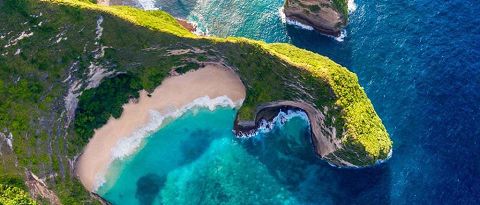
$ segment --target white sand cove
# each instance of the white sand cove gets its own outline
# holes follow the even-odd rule
[[[186,109],[196,104],[206,106],[222,105],[239,106],[245,98],[246,93],[244,85],[234,71],[220,64],[215,63],[211,63],[198,70],[189,72],[183,75],[170,77],[164,80],[150,95],[145,91],[141,91],[139,101],[127,103],[123,106],[124,110],[120,118],[116,119],[112,118],[102,127],[96,131],[94,135],[85,148],[83,153],[79,158],[76,165],[76,173],[87,190],[94,192],[101,184],[110,164],[114,159],[124,157],[121,155],[129,155],[136,147],[133,145],[139,145],[142,138],[154,129],[158,129],[161,122],[156,118],[168,116],[175,117],[182,113],[181,110]],[[125,145],[130,146],[130,148],[125,148]]]

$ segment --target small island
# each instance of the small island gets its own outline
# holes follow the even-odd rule
[[[341,35],[342,29],[347,25],[348,19],[348,13],[347,0],[286,0],[284,6],[284,11],[287,21],[293,21],[311,27],[317,31],[324,34],[333,36],[337,37]]]

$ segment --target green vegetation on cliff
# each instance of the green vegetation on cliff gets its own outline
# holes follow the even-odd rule
[[[344,17],[347,22],[348,20],[348,0],[332,0],[333,4],[336,10],[340,12]]]
[[[0,2],[0,89],[0,134],[13,136],[13,152],[3,152],[9,148],[2,147],[4,161],[0,163],[0,173],[23,173],[24,167],[41,177],[53,175],[57,177],[47,179],[47,183],[64,204],[86,204],[94,202],[74,178],[70,162],[80,153],[95,129],[101,127],[110,116],[117,117],[122,113],[121,105],[138,96],[138,90],[152,91],[175,67],[179,73],[198,68],[202,62],[221,61],[235,69],[247,88],[247,97],[239,113],[239,120],[252,120],[256,105],[277,100],[301,100],[313,104],[326,115],[327,125],[336,128],[338,139],[342,140],[344,147],[334,155],[355,165],[361,166],[373,164],[376,160],[385,159],[392,146],[390,139],[381,121],[354,74],[325,57],[285,44],[272,44],[240,38],[197,37],[180,26],[173,17],[162,11],[145,11],[123,6],[106,7],[97,5],[85,0],[50,0],[46,1],[24,0],[5,0]],[[98,66],[112,73],[97,87],[86,89],[91,77],[89,73]],[[73,123],[69,121],[66,99],[70,90],[80,97]],[[179,55],[169,55],[168,51],[178,49],[200,49],[202,53],[189,52]],[[335,163],[335,156],[327,156]]]
[[[34,205],[37,203],[31,198],[30,198],[29,194],[23,190],[17,187],[8,186],[6,185],[0,184],[0,204],[5,205]]]

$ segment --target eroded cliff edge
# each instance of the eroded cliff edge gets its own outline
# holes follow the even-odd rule
[[[336,131],[335,127],[326,125],[325,122],[325,115],[310,104],[305,102],[287,101],[278,101],[274,102],[266,103],[257,107],[255,117],[255,119],[251,121],[239,121],[237,117],[234,127],[234,131],[237,136],[247,136],[255,133],[263,121],[272,122],[277,115],[281,112],[294,111],[300,111],[305,112],[310,123],[311,138],[313,147],[316,153],[323,158],[342,147],[341,141],[336,138]],[[352,166],[352,164],[339,159],[342,164],[336,164],[339,166]]]
[[[295,21],[305,25],[313,27],[316,30],[321,33],[338,37],[341,33],[342,29],[347,25],[348,19],[348,13],[347,0],[286,0],[284,6],[284,12],[287,20],[291,21]]]
[[[337,167],[341,167],[358,168],[372,165],[376,163],[382,162],[390,157],[391,153],[391,146],[388,155],[375,160],[367,155],[362,156],[362,152],[351,148],[348,144],[344,144],[345,140],[342,142],[341,138],[337,138],[337,131],[335,127],[326,123],[328,117],[308,102],[292,101],[278,101],[274,102],[271,102],[260,105],[256,108],[254,120],[240,120],[237,115],[234,125],[234,133],[239,137],[248,137],[257,134],[260,128],[265,125],[262,123],[271,123],[266,127],[271,128],[273,122],[280,112],[297,111],[303,112],[307,115],[310,125],[311,141],[314,152],[321,158],[325,160],[330,164]],[[352,158],[348,157],[349,153],[355,155],[356,159],[352,161]],[[357,147],[357,149],[362,149],[361,147]]]

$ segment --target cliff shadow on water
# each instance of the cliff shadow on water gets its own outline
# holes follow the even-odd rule
[[[330,58],[334,61],[350,69],[350,65],[352,65],[353,50],[350,43],[348,43],[349,39],[349,30],[344,32],[346,36],[340,38],[336,38],[322,34],[316,31],[305,30],[292,25],[286,25],[286,35],[290,38],[289,43],[301,48],[326,56]]]
[[[187,18],[191,11],[195,9],[195,7],[200,0],[148,0],[150,1],[154,1],[156,7],[166,11],[176,17],[183,18]]]
[[[388,162],[368,168],[357,169],[345,168],[337,168],[332,166],[320,158],[315,152],[312,142],[310,126],[307,120],[299,116],[290,118],[287,122],[273,122],[273,128],[268,132],[260,132],[255,136],[248,138],[238,138],[237,140],[248,153],[253,156],[266,167],[270,175],[289,192],[293,194],[298,203],[305,204],[350,204],[353,202],[360,204],[390,204],[391,170]],[[303,112],[295,110],[294,112]]]

